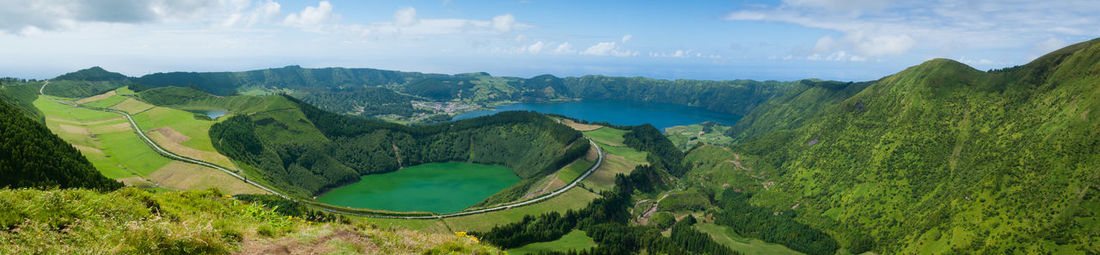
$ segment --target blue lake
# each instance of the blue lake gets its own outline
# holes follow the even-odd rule
[[[725,125],[733,125],[742,117],[734,114],[711,111],[702,108],[663,103],[618,101],[574,101],[572,102],[519,103],[499,106],[492,110],[473,111],[457,115],[454,120],[466,119],[489,115],[504,111],[534,111],[542,113],[555,113],[579,119],[598,122],[604,121],[619,125],[638,125],[648,123],[663,131],[667,127],[681,125],[695,124],[707,121],[713,121]]]
[[[228,112],[224,110],[186,110],[186,111],[194,113],[206,115],[212,119],[216,119],[223,116],[227,114]]]

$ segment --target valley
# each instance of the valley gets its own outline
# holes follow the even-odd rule
[[[127,212],[114,216],[77,214],[100,230],[128,236],[111,223],[147,221],[146,215],[172,214],[171,226],[203,221],[203,208],[217,207],[219,215],[230,214],[197,237],[209,245],[185,243],[224,252],[240,245],[266,246],[292,241],[288,234],[334,238],[327,233],[360,237],[404,232],[410,240],[426,234],[460,249],[503,250],[515,253],[584,251],[594,253],[757,254],[1091,253],[1097,251],[1100,146],[1096,81],[1100,66],[1100,42],[1093,40],[1065,47],[1020,66],[983,72],[951,59],[933,59],[871,82],[844,82],[809,79],[790,82],[663,80],[598,76],[514,78],[475,73],[448,75],[361,69],[289,67],[241,72],[201,73],[160,73],[133,78],[94,67],[42,81],[14,81],[1,86],[6,151],[26,155],[1,157],[3,171],[19,178],[5,181],[0,205],[20,213],[0,215],[2,226],[50,236],[58,253],[73,235],[49,230],[69,223],[50,215],[75,208],[38,209],[33,202],[61,197]],[[22,232],[2,232],[7,249],[20,252],[31,238]],[[145,243],[130,235],[121,246],[140,250]]]

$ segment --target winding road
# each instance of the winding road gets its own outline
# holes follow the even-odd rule
[[[228,169],[218,165],[207,162],[178,155],[164,149],[148,137],[144,133],[136,123],[130,114],[126,112],[105,108],[90,107],[59,99],[44,94],[44,88],[50,83],[47,79],[40,89],[39,94],[51,100],[62,104],[94,110],[110,112],[122,115],[126,117],[137,134],[151,147],[158,153],[174,160],[208,167],[220,170],[249,184],[289,200],[305,204],[318,209],[334,213],[366,217],[400,219],[435,219],[471,215],[503,210],[534,204],[564,193],[577,185],[601,166],[604,157],[601,148],[589,138],[585,137],[597,151],[598,157],[597,162],[583,174],[567,185],[551,193],[528,200],[481,209],[444,214],[415,216],[402,216],[371,214],[358,211],[352,211],[338,210],[319,206],[310,202],[301,201],[239,175],[236,171]]]

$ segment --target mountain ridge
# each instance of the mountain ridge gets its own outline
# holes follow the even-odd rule
[[[934,59],[883,78],[854,94],[822,94],[818,97],[796,98],[768,104],[798,104],[805,100],[830,102],[823,111],[789,115],[765,112],[749,114],[783,116],[770,123],[799,122],[803,124],[772,129],[752,125],[764,132],[732,146],[737,151],[751,155],[757,168],[778,173],[771,188],[760,190],[753,203],[783,209],[798,203],[800,220],[830,231],[850,247],[869,242],[875,251],[885,253],[1002,252],[1021,251],[1032,253],[1067,251],[1098,251],[1096,231],[1100,231],[1094,209],[1100,204],[1095,183],[1100,183],[1100,126],[1095,117],[1100,108],[1100,91],[1096,85],[1100,77],[1100,43],[1094,40],[1066,47],[1022,66],[983,72],[952,60]],[[757,111],[778,111],[783,109],[760,107]]]

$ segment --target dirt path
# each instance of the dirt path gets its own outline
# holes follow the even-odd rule
[[[732,163],[738,168],[744,170],[752,170],[752,168],[747,167],[743,166],[741,162],[740,161],[740,155],[736,153],[734,153],[734,159],[732,160],[728,160],[726,161]]]
[[[670,195],[666,193],[660,198],[656,201],[654,203],[642,216],[640,216],[638,221],[643,225],[649,224],[648,223],[648,221],[651,216],[657,211],[659,203],[664,199],[668,197]]]
[[[111,91],[98,95],[81,99],[75,102],[78,104],[83,104],[88,102],[92,102],[108,98],[114,95],[116,95],[116,91],[112,90]]]

